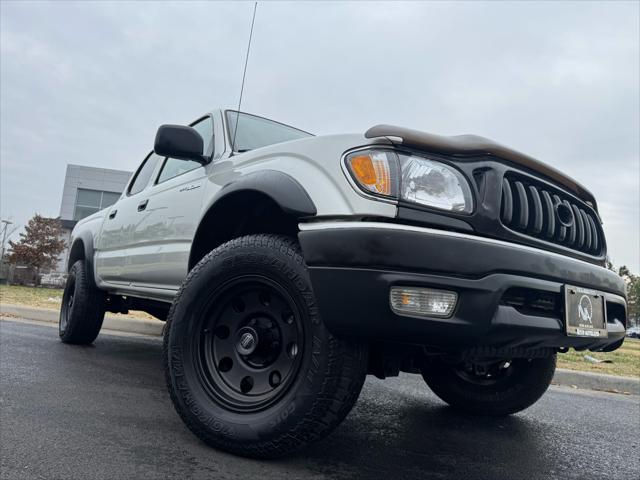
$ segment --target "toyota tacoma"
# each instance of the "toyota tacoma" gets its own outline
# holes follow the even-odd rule
[[[158,129],[154,144],[115,205],[79,221],[72,232],[59,329],[63,343],[90,344],[98,335],[105,313],[143,310],[166,322],[163,343],[164,370],[171,400],[186,426],[209,445],[241,455],[264,458],[287,454],[327,435],[343,420],[355,403],[368,373],[384,379],[405,372],[422,375],[429,388],[450,407],[480,415],[505,416],[528,408],[544,394],[554,375],[557,353],[570,349],[611,352],[623,343],[626,325],[626,291],[624,281],[605,267],[607,249],[595,198],[585,187],[552,167],[515,150],[478,136],[442,136],[381,124],[361,134],[319,136],[255,115],[220,109],[203,116],[188,126],[164,125]]]

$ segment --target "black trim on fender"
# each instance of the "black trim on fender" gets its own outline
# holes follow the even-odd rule
[[[306,191],[295,179],[280,171],[266,170],[244,175],[224,186],[215,196],[212,203],[200,220],[191,247],[188,265],[190,269],[210,251],[225,242],[244,233],[254,233],[258,231],[269,231],[294,236],[297,231],[297,223],[299,219],[311,217],[316,214],[316,208]],[[252,216],[255,212],[259,212],[258,217]]]
[[[294,215],[298,218],[315,216],[317,212],[315,205],[306,191],[294,178],[282,172],[271,170],[258,171],[243,176],[226,185],[217,193],[212,206],[218,201],[230,194],[240,191],[255,191],[265,194],[274,200],[284,212]]]
[[[96,288],[96,285],[94,273],[94,260],[93,255],[94,251],[93,242],[93,236],[91,232],[86,230],[80,233],[78,237],[75,238],[71,248],[67,266],[67,272],[70,270],[74,262],[74,258],[71,254],[78,242],[82,242],[83,246],[85,264],[89,283],[91,287]]]

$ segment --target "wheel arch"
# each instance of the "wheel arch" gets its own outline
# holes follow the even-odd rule
[[[96,287],[94,273],[93,250],[93,237],[91,232],[81,232],[73,241],[69,253],[67,264],[67,270],[68,272],[77,260],[84,260],[88,279],[92,287]]]
[[[256,233],[276,233],[297,236],[299,219],[316,215],[317,209],[306,191],[294,178],[282,172],[269,170],[248,174],[224,186],[215,196],[206,212],[202,217],[195,234],[190,253],[188,266],[190,270],[210,251],[225,242],[239,236]]]
[[[317,212],[316,207],[308,193],[298,181],[286,173],[274,170],[264,170],[247,174],[225,185],[215,196],[212,204],[216,203],[223,198],[235,192],[242,192],[251,191],[264,194],[272,199],[285,213],[293,215],[299,218],[304,217],[315,216]]]

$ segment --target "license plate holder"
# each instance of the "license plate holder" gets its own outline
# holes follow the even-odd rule
[[[604,293],[593,290],[569,285],[564,285],[565,309],[565,319],[566,335],[571,336],[597,338],[606,338],[608,335]]]

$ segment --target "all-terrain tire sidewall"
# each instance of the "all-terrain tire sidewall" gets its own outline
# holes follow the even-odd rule
[[[84,260],[77,260],[69,271],[63,296],[59,322],[59,336],[64,343],[79,344],[90,344],[95,340],[101,329],[105,312],[106,294],[89,283],[88,274]],[[74,299],[73,305],[69,307],[67,298],[72,294]],[[67,322],[62,322],[64,317]]]
[[[364,348],[351,345],[332,336],[326,329],[319,316],[307,271],[296,243],[289,238],[272,235],[254,235],[233,240],[211,252],[191,271],[179,292],[170,312],[164,340],[165,369],[169,390],[176,409],[190,429],[209,444],[238,454],[256,457],[274,457],[287,453],[323,436],[345,417],[357,398],[366,374],[366,356]],[[203,314],[207,292],[224,282],[240,275],[263,274],[278,281],[291,295],[301,315],[304,328],[304,346],[300,350],[301,359],[297,377],[278,401],[264,410],[250,413],[237,413],[224,408],[212,400],[198,378],[194,360],[199,324],[198,317]]]

